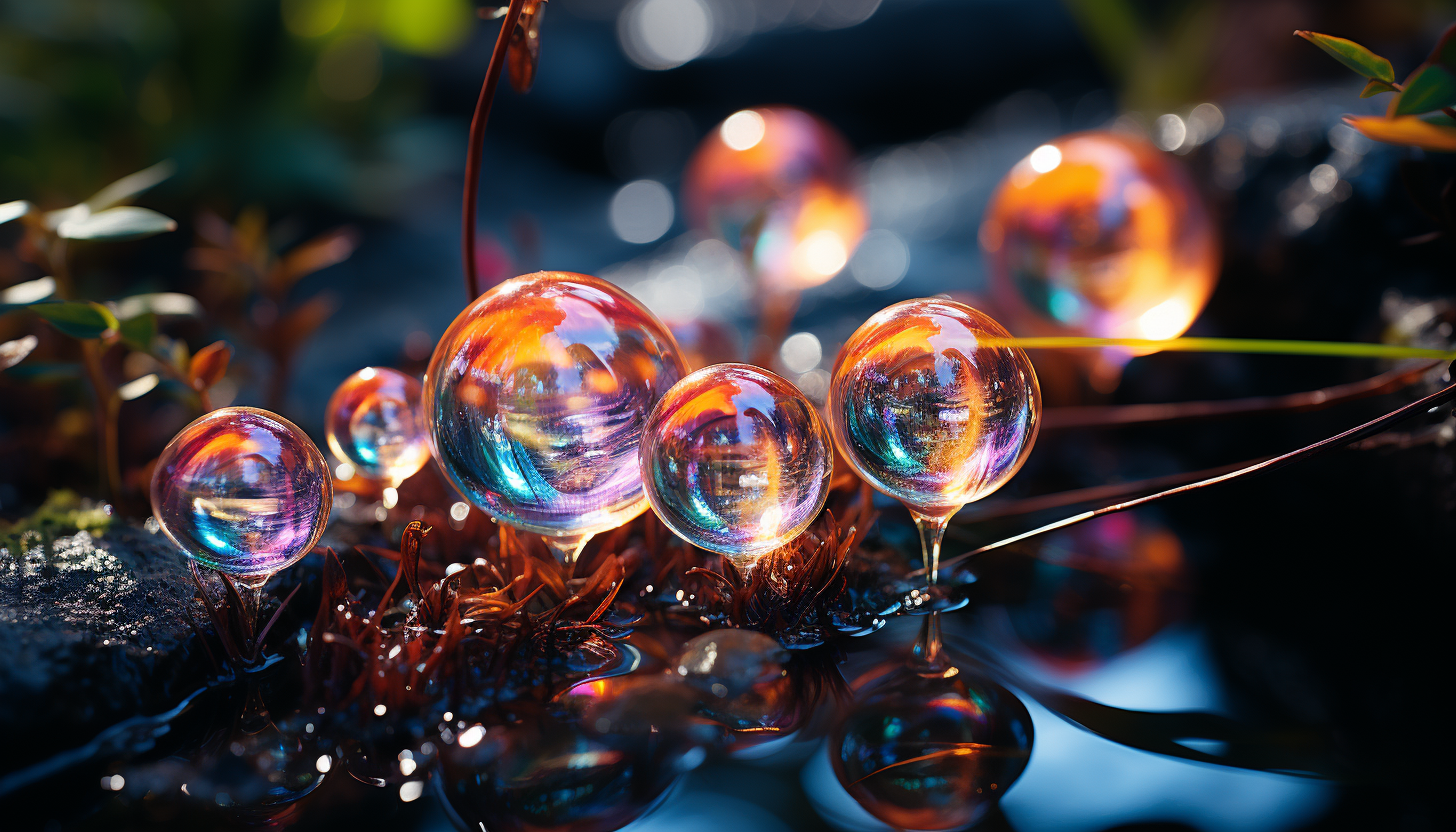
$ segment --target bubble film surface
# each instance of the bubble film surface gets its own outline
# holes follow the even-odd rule
[[[832,127],[806,112],[786,107],[765,107],[737,112],[709,133],[694,153],[685,172],[683,194],[686,214],[693,227],[744,249],[764,286],[793,291],[822,283],[841,271],[867,227],[866,210],[851,184],[849,147]]]
[[[945,516],[995,490],[1018,470],[1032,447],[1039,425],[1041,402],[1037,379],[1029,358],[1020,348],[983,344],[984,339],[1010,337],[991,317],[963,304],[937,298],[904,301],[877,312],[848,339],[836,362],[830,383],[828,411],[830,425],[840,453],[857,472],[879,490],[904,502],[913,511],[932,517]]]
[[[542,272],[506,280],[486,293],[457,317],[437,346],[425,378],[425,410],[439,464],[462,494],[493,517],[522,529],[556,537],[587,535],[616,527],[647,508],[637,459],[642,429],[655,403],[686,372],[674,341],[661,322],[620,289],[595,277],[561,272]]]
[[[881,821],[901,829],[930,830],[962,829],[979,820],[1019,777],[1028,762],[1033,741],[1032,721],[1025,707],[1013,694],[995,682],[963,672],[944,678],[901,669],[863,693],[829,738],[831,763],[841,784],[859,804]]]
[[[993,197],[979,235],[991,273],[992,295],[1019,323],[1042,334],[1076,334],[1103,337],[1162,339],[1180,336],[1203,309],[1217,279],[1219,264],[1217,233],[1193,183],[1173,159],[1141,139],[1096,130],[1067,136],[1039,148],[1012,168]]]
[[[322,453],[298,427],[273,413],[252,408],[234,407],[215,410],[188,425],[166,446],[155,468],[151,485],[151,507],[162,529],[189,556],[201,564],[239,578],[263,578],[294,563],[313,548],[325,528],[332,502],[332,481]]]
[[[393,369],[369,367],[354,373],[336,389],[328,404],[326,414],[326,436],[329,447],[336,457],[351,464],[366,478],[396,485],[417,472],[429,458],[428,435],[422,413],[422,387],[416,379]]]
[[[689,375],[668,391],[651,416],[642,440],[642,479],[654,509],[669,528],[693,544],[728,556],[742,567],[797,537],[814,519],[826,501],[833,460],[829,434],[815,408],[790,382],[748,364],[714,365]]]

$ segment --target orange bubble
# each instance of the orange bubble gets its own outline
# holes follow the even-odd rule
[[[1071,334],[1113,338],[1166,339],[1182,335],[1202,310],[1217,282],[1220,248],[1210,216],[1191,180],[1175,161],[1143,140],[1100,130],[1068,135],[1044,145],[1014,166],[995,192],[978,235],[989,266],[993,298],[1024,334]]]
[[[773,290],[801,290],[824,282],[842,270],[867,228],[867,213],[850,180],[851,151],[840,135],[823,121],[803,111],[785,107],[764,107],[734,113],[706,137],[690,159],[684,178],[683,200],[691,226],[746,250],[761,284]]]

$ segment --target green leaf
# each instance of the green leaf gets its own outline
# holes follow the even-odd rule
[[[168,159],[164,161],[112,183],[82,203],[92,212],[98,212],[129,201],[136,196],[162,182],[174,174],[176,165]]]
[[[141,315],[124,320],[119,325],[118,330],[123,342],[137,350],[144,351],[149,351],[158,329],[157,317],[154,313],[148,312]]]
[[[1360,94],[1360,98],[1368,98],[1381,93],[1396,91],[1398,89],[1392,84],[1376,79],[1370,79]]]
[[[31,204],[24,200],[18,200],[0,204],[0,224],[6,223],[24,216],[31,208]]]
[[[56,231],[63,238],[81,240],[104,241],[115,241],[137,239],[176,229],[177,225],[175,221],[157,212],[145,208],[126,206],[111,208],[94,213],[78,214],[62,220],[57,226]]]
[[[1391,116],[1415,115],[1442,109],[1456,104],[1456,74],[1441,66],[1428,64],[1419,69],[1408,82],[1395,103]]]
[[[1366,48],[1350,40],[1298,29],[1294,34],[1307,40],[1320,48],[1350,69],[1367,78],[1378,80],[1393,84],[1395,79],[1392,66],[1389,60],[1375,54]]]
[[[81,339],[97,338],[107,331],[118,327],[119,323],[109,310],[100,304],[83,301],[70,301],[66,302],[44,302],[31,304],[27,308],[50,323],[65,334]]]
[[[33,335],[28,335],[18,339],[0,343],[0,370],[7,369],[23,361],[38,345],[38,339]]]

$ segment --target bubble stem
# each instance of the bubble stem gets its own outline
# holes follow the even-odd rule
[[[195,562],[189,562],[190,572],[197,592],[208,614],[216,638],[220,643],[228,665],[235,670],[244,671],[263,665],[267,656],[264,647],[268,635],[302,585],[295,587],[263,626],[259,627],[261,583],[240,588],[231,576],[221,572],[215,573],[221,583],[223,591],[221,598],[214,598]],[[222,668],[203,634],[189,613],[187,620],[217,670],[221,672]]]

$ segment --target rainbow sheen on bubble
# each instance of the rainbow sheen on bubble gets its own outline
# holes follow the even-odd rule
[[[774,291],[795,291],[821,284],[841,271],[867,228],[867,212],[851,181],[851,152],[840,134],[819,118],[791,107],[763,107],[734,113],[704,139],[689,162],[684,175],[683,200],[690,225],[745,250],[762,285]]]
[[[1115,338],[1167,339],[1182,335],[1204,307],[1217,281],[1220,248],[1213,223],[1192,182],[1175,160],[1141,139],[1101,130],[1065,136],[1037,149],[1008,173],[993,197],[979,233],[988,262],[994,301],[1020,326],[1035,334],[1070,334]]]
[[[563,272],[540,272],[503,281],[480,297],[456,318],[437,346],[424,380],[424,407],[437,459],[447,476],[466,498],[495,518],[522,529],[558,538],[581,537],[614,528],[647,509],[637,458],[642,429],[658,400],[686,372],[675,342],[661,322],[624,291],[595,277]]]
[[[416,379],[393,369],[368,367],[353,374],[338,387],[330,399],[326,412],[326,436],[329,447],[336,457],[349,463],[364,477],[390,485],[397,485],[420,470],[429,458],[428,434],[422,412],[422,387]]]
[[[989,679],[961,671],[945,676],[900,668],[859,693],[853,707],[831,733],[827,742],[834,774],[856,802],[881,821],[901,830],[961,830],[981,819],[1019,777],[1029,761],[1033,743],[1033,725],[1027,709],[1010,691]]]
[[[253,408],[233,407],[215,410],[188,425],[167,445],[157,463],[151,483],[151,507],[162,529],[187,555],[199,563],[237,578],[264,578],[298,561],[312,549],[324,531],[332,503],[332,481],[322,453],[298,427],[273,413]]]
[[[668,391],[652,414],[642,437],[642,481],[655,511],[669,528],[694,545],[729,556],[739,567],[748,567],[762,555],[791,541],[806,529],[825,504],[833,461],[830,436],[814,406],[790,382],[758,368],[740,363],[710,366],[689,375]]]
[[[876,313],[852,335],[839,354],[831,378],[827,411],[831,428],[841,455],[866,481],[925,517],[944,517],[999,488],[1021,467],[1032,446],[1039,426],[1041,403],[1037,377],[1024,350],[987,342],[1010,334],[990,317],[964,304],[942,299],[918,299],[895,304]]]

